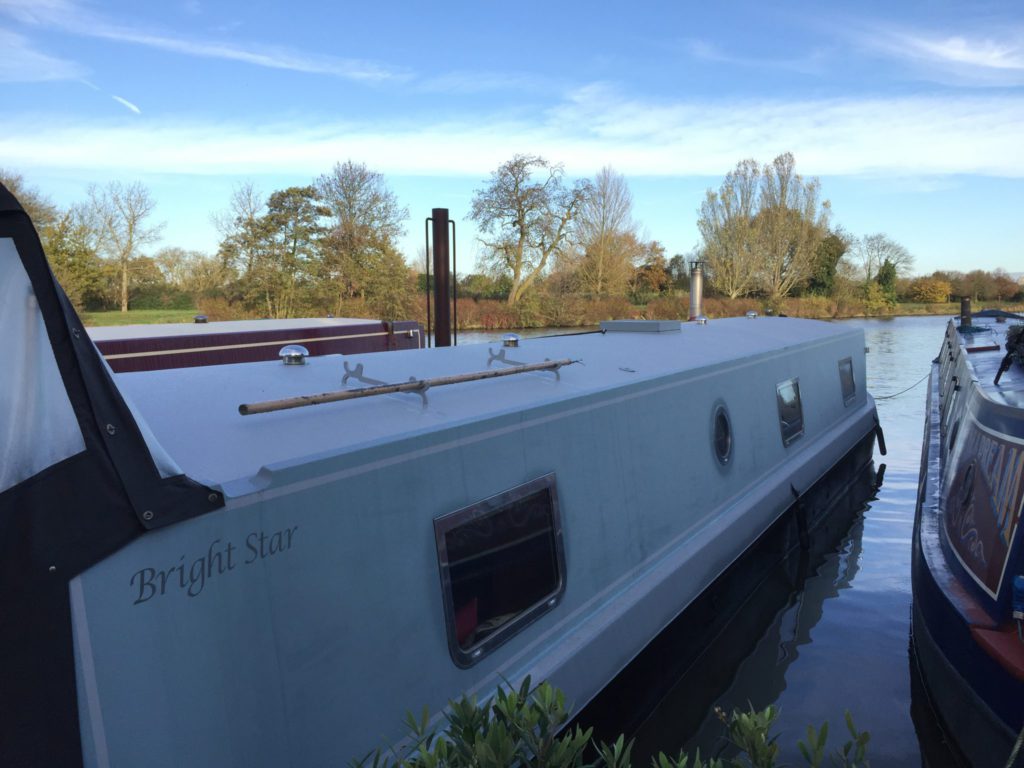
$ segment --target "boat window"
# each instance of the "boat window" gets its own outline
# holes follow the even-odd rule
[[[6,365],[0,367],[0,493],[32,477],[47,468],[85,450],[84,438],[61,376],[42,313],[28,275],[24,269],[13,238],[0,238],[0,326],[6,330],[4,352]]]
[[[550,474],[485,500],[435,519],[434,524],[441,576],[449,650],[455,663],[461,667],[470,667],[535,619],[555,606],[564,590],[564,557],[554,473]]]
[[[852,358],[848,357],[839,361],[838,366],[843,399],[844,405],[848,405],[855,399],[856,393],[856,386],[852,363]]]
[[[713,419],[713,446],[716,458],[721,465],[725,466],[730,462],[732,447],[732,436],[731,425],[727,409],[724,404],[719,403],[714,410]]]
[[[799,382],[797,378],[793,378],[777,384],[777,401],[782,439],[784,445],[788,445],[801,436],[804,432],[801,401],[799,387]]]

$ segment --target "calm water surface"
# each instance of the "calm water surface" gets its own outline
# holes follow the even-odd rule
[[[717,701],[723,708],[744,707],[749,701],[760,708],[774,702],[781,710],[779,728],[783,762],[793,765],[805,764],[795,747],[807,724],[829,721],[833,748],[843,743],[843,711],[849,708],[859,728],[871,731],[869,755],[873,767],[922,765],[921,748],[911,715],[911,663],[909,653],[911,590],[910,573],[911,543],[926,389],[923,379],[938,351],[947,317],[903,317],[899,318],[844,320],[842,324],[862,328],[866,336],[868,389],[875,397],[887,444],[888,456],[875,455],[876,464],[886,464],[884,484],[837,550],[825,553],[796,593],[756,595],[754,599],[779,602],[773,622],[764,631],[751,654],[728,662],[731,679]],[[684,677],[635,734],[639,750],[701,747],[702,755],[720,748],[721,726],[709,715],[702,723],[688,722],[685,704],[689,681]],[[500,339],[501,333],[462,333],[461,343]]]

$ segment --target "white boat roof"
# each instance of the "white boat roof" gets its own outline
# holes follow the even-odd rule
[[[626,387],[643,380],[774,354],[803,343],[861,334],[861,330],[820,321],[762,317],[713,320],[705,325],[682,324],[681,330],[660,333],[612,332],[523,339],[518,348],[504,348],[508,358],[525,364],[567,358],[581,362],[561,369],[559,382],[551,372],[534,372],[429,389],[425,408],[417,394],[393,394],[245,416],[238,413],[238,405],[341,390],[345,361],[350,368],[362,363],[365,376],[390,384],[488,370],[489,350],[500,351],[501,343],[310,358],[305,366],[286,366],[277,361],[115,374],[115,379],[164,449],[189,477],[233,492],[224,485],[256,476],[260,469],[320,454],[334,454],[611,389]],[[347,388],[367,386],[350,379]]]
[[[90,327],[86,329],[92,341],[104,341],[183,336],[198,336],[210,334],[263,332],[272,331],[331,327],[354,326],[377,323],[381,321],[355,318],[300,318],[296,319],[219,321],[200,323],[139,324],[116,326],[102,326]]]

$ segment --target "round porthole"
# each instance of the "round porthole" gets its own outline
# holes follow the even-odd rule
[[[724,466],[730,462],[732,449],[732,431],[728,411],[723,404],[718,404],[714,410],[712,422],[712,440],[715,456],[719,463]]]

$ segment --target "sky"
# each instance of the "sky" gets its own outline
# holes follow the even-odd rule
[[[497,167],[517,153],[536,154],[562,166],[569,178],[590,177],[606,165],[627,177],[642,233],[664,244],[667,254],[688,253],[701,242],[695,223],[704,194],[746,157],[765,163],[788,150],[803,176],[817,176],[832,207],[832,221],[854,236],[885,233],[911,250],[919,275],[942,269],[1024,269],[1024,3],[1015,2],[644,2],[599,4],[591,2],[353,3],[169,0],[157,3],[72,0],[0,0],[0,168],[22,174],[27,182],[62,207],[84,200],[89,183],[143,182],[157,202],[153,223],[165,222],[162,245],[216,252],[219,236],[211,215],[226,209],[235,186],[249,180],[266,193],[310,181],[350,159],[379,172],[410,214],[402,247],[410,261],[423,249],[423,221],[434,207],[447,207],[458,226],[459,273],[473,269],[478,249],[469,203]]]

